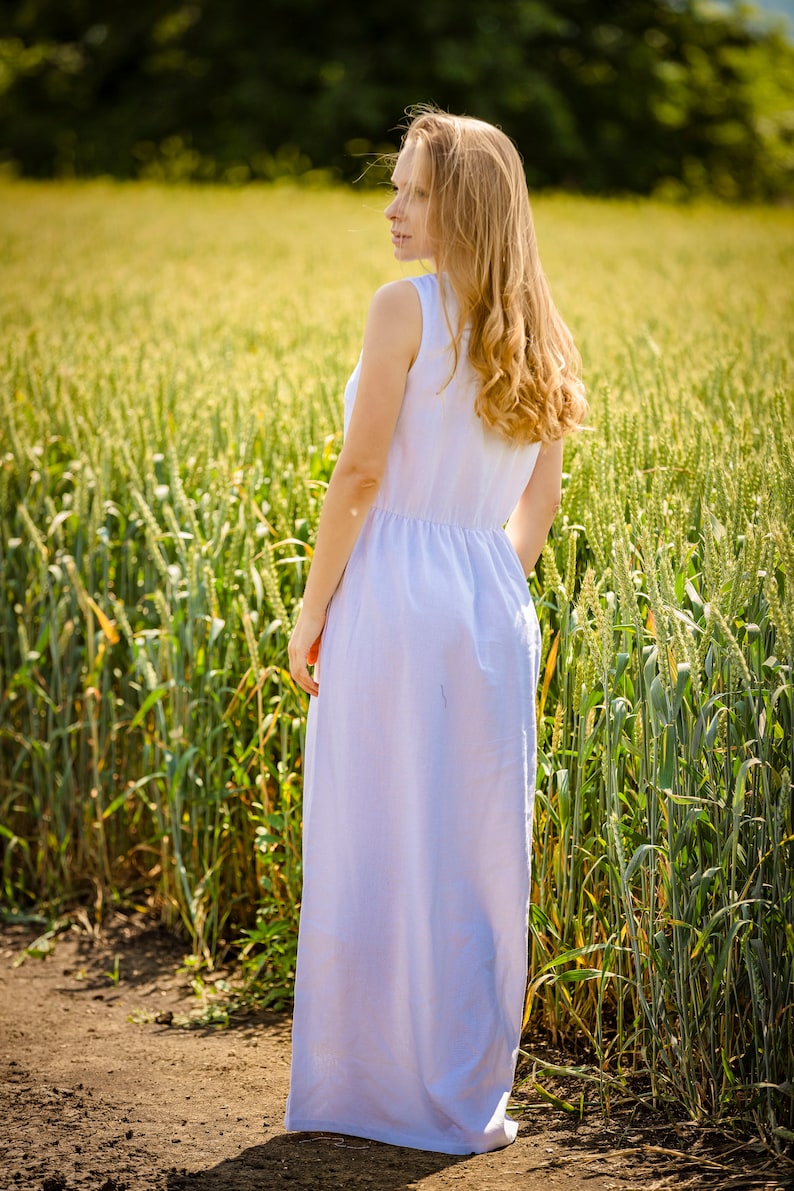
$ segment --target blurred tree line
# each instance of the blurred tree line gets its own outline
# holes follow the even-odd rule
[[[725,198],[774,199],[794,194],[794,48],[782,34],[754,23],[749,9],[708,7],[698,0],[427,0],[396,6],[346,0],[6,0],[0,11],[0,160],[8,170],[34,176],[105,175],[231,181],[288,176],[373,180],[372,160],[396,146],[405,106],[424,100],[499,123],[520,145],[531,187],[565,187],[590,192],[714,193]]]

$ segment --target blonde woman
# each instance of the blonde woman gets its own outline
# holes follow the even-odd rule
[[[554,305],[540,264],[520,157],[510,139],[488,123],[422,108],[410,120],[393,173],[393,199],[385,211],[397,260],[431,262],[435,271],[384,286],[372,298],[359,362],[345,391],[345,441],[325,498],[301,610],[289,647],[291,673],[311,697],[305,758],[304,871],[287,1129],[330,1131],[449,1154],[493,1151],[513,1141],[518,1127],[506,1114],[515,1069],[527,972],[527,926],[536,745],[534,709],[541,637],[527,585],[560,501],[562,437],[580,423],[586,411],[575,344]]]

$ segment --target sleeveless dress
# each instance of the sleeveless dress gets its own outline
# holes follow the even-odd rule
[[[411,279],[420,296],[423,326],[420,350],[410,372],[381,487],[329,607],[319,666],[320,695],[311,699],[305,752],[304,875],[294,1009],[291,1083],[285,1123],[288,1130],[336,1132],[429,1151],[463,1154],[499,1149],[514,1140],[518,1126],[506,1114],[517,1058],[526,979],[530,865],[536,743],[534,703],[541,649],[538,623],[521,565],[503,529],[533,471],[540,444],[514,446],[486,429],[474,412],[474,375],[464,355],[450,384],[453,357],[436,274]],[[345,391],[346,426],[355,400],[360,361]]]

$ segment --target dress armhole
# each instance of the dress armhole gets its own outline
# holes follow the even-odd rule
[[[426,331],[428,324],[428,308],[429,298],[427,280],[434,278],[433,274],[426,274],[406,279],[415,287],[420,304],[421,328],[419,346],[415,357],[406,375],[411,375],[418,363],[424,355],[426,343]]]

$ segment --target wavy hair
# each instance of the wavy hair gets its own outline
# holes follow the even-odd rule
[[[401,146],[414,149],[412,172],[419,175],[429,195],[429,227],[436,244],[435,262],[438,273],[447,275],[458,306],[457,327],[451,325],[456,369],[465,335],[467,356],[481,383],[474,408],[483,423],[507,439],[520,442],[555,441],[582,424],[588,408],[581,379],[581,361],[571,334],[554,305],[539,257],[522,161],[513,142],[492,124],[423,106],[411,110]]]

